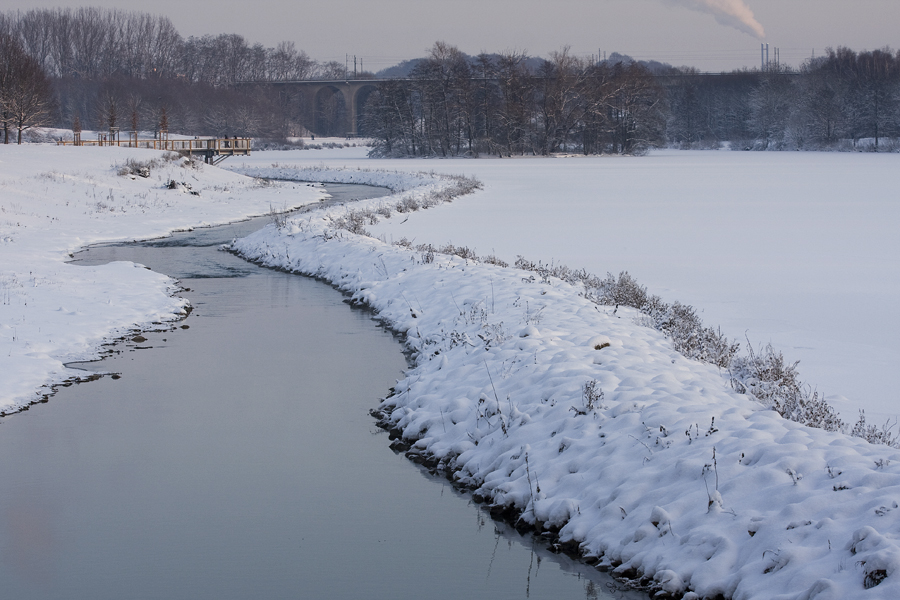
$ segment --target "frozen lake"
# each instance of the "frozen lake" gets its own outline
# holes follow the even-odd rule
[[[61,390],[49,403],[0,420],[0,513],[0,575],[6,596],[23,599],[122,598],[585,598],[624,597],[610,578],[588,567],[548,552],[542,546],[490,518],[450,486],[388,450],[388,439],[368,414],[406,366],[397,341],[365,312],[347,307],[340,292],[314,280],[259,268],[215,248],[253,225],[242,224],[188,233],[153,244],[93,248],[86,263],[131,259],[181,279],[194,310],[179,328],[116,344],[113,356],[84,368],[121,374]]]

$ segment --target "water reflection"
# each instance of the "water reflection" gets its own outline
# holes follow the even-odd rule
[[[314,280],[258,268],[217,249],[212,230],[202,231],[203,244],[187,233],[185,246],[153,243],[93,249],[78,259],[92,263],[126,258],[181,277],[194,308],[183,329],[146,333],[146,341],[119,343],[111,358],[82,367],[122,375],[66,389],[35,410],[0,420],[0,575],[5,597],[24,599],[121,598],[339,598],[533,598],[538,599],[646,597],[621,593],[610,579],[583,564],[549,553],[539,542],[493,520],[450,485],[390,451],[386,434],[377,428],[367,412],[406,366],[396,341],[363,311],[348,308],[339,292]]]

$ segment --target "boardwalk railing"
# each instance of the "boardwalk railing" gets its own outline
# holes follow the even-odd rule
[[[105,135],[95,140],[83,140],[79,137],[72,141],[58,140],[57,145],[90,146],[114,146],[172,151],[190,155],[197,154],[202,155],[208,163],[215,164],[229,156],[240,155],[249,155],[251,148],[251,138],[205,138],[183,139],[138,139],[131,137],[124,139],[108,139]]]

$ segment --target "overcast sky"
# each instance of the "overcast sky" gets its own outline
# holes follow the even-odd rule
[[[377,70],[409,58],[423,56],[435,41],[443,40],[470,54],[517,49],[539,57],[568,45],[573,53],[586,56],[615,51],[643,59],[653,59],[712,71],[760,65],[760,32],[771,48],[780,47],[782,62],[794,65],[829,46],[848,46],[857,50],[885,47],[900,48],[900,0],[248,0],[156,0],[152,3],[141,0],[56,0],[48,3],[35,0],[0,0],[2,10],[27,10],[31,8],[92,5],[150,12],[168,16],[183,36],[239,32],[249,41],[272,46],[283,40],[292,41],[317,61],[344,60],[346,54],[359,56],[367,70]]]

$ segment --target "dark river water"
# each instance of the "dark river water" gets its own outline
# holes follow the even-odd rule
[[[451,487],[390,450],[387,437],[368,414],[406,366],[398,340],[377,325],[370,313],[349,307],[339,292],[316,280],[260,268],[219,250],[217,246],[268,222],[264,219],[187,233],[149,243],[95,247],[76,256],[76,264],[100,264],[114,260],[133,260],[180,279],[195,310],[174,329],[143,334],[146,340],[117,343],[110,358],[78,367],[119,375],[61,389],[49,402],[0,421],[0,597],[22,600],[129,599],[490,599],[647,598],[618,588],[612,579],[585,565],[548,552],[540,543],[490,519],[487,513]],[[336,196],[361,196],[359,188],[333,188]]]

